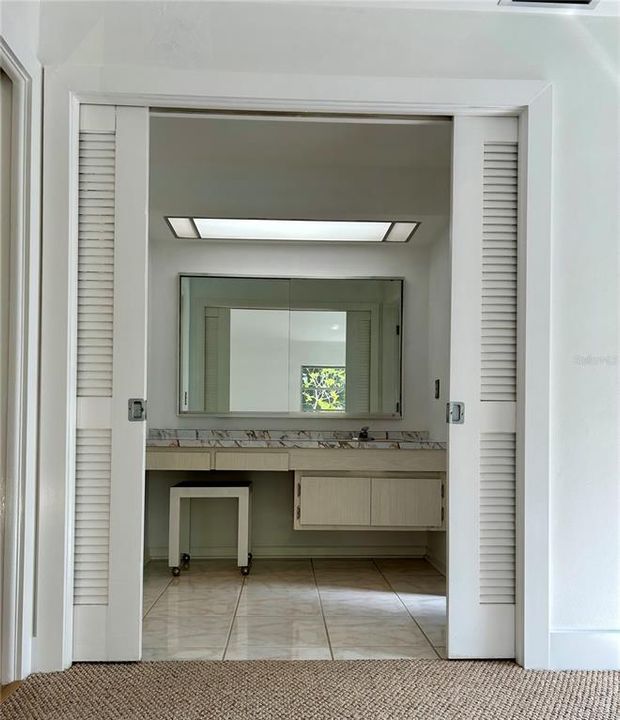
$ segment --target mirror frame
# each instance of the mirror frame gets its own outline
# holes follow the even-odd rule
[[[363,419],[381,419],[399,421],[403,419],[403,385],[404,381],[403,364],[403,318],[405,289],[407,285],[403,276],[333,276],[281,275],[269,275],[214,273],[200,273],[182,272],[178,275],[177,298],[177,334],[176,413],[177,417],[220,418],[224,419],[237,418],[290,418],[312,421]],[[182,305],[182,278],[221,278],[259,280],[362,280],[397,281],[401,283],[400,306],[399,361],[398,376],[399,380],[398,411],[391,413],[336,413],[328,411],[310,413],[300,412],[215,412],[182,411],[180,397],[182,380],[181,345],[182,323],[181,319]]]

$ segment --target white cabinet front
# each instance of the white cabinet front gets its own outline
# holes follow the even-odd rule
[[[370,477],[334,476],[304,476],[299,479],[299,498],[297,527],[312,526],[369,526],[371,518],[371,481]]]
[[[393,477],[379,478],[373,477],[372,481],[371,498],[371,525],[375,527],[442,527],[442,481],[438,478],[419,478]]]

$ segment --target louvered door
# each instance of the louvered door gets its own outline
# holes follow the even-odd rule
[[[85,105],[81,106],[79,144],[76,405],[74,567],[74,660],[136,660],[141,656],[141,636],[144,460],[145,423],[128,421],[128,398],[145,398],[146,384],[146,321],[148,110]]]
[[[346,411],[350,414],[361,414],[368,413],[370,409],[371,389],[371,311],[363,310],[359,311],[347,311],[346,322]]]
[[[449,425],[448,503],[449,521],[448,576],[448,655],[453,658],[512,658],[515,651],[515,542],[516,436],[517,280],[518,126],[515,118],[454,118],[452,212],[452,276],[450,397],[465,404],[464,423]]]

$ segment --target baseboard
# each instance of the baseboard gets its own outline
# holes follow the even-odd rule
[[[424,558],[426,551],[426,546],[366,546],[344,547],[322,546],[265,546],[255,545],[252,549],[253,557],[257,559],[262,558],[302,558],[313,557],[318,558],[341,557],[403,557]],[[236,546],[225,546],[223,547],[192,547],[190,554],[195,559],[228,559],[236,558]],[[169,551],[167,547],[152,547],[148,553],[151,560],[167,559]]]
[[[550,659],[549,668],[555,670],[620,670],[620,630],[574,630],[552,630],[550,634]]]
[[[424,556],[425,560],[443,575],[446,576],[447,572],[446,564],[443,559],[440,559],[439,557],[426,553]]]

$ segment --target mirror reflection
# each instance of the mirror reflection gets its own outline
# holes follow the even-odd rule
[[[182,275],[180,281],[180,413],[238,415],[399,416],[400,410],[402,279],[311,279],[218,277]]]

